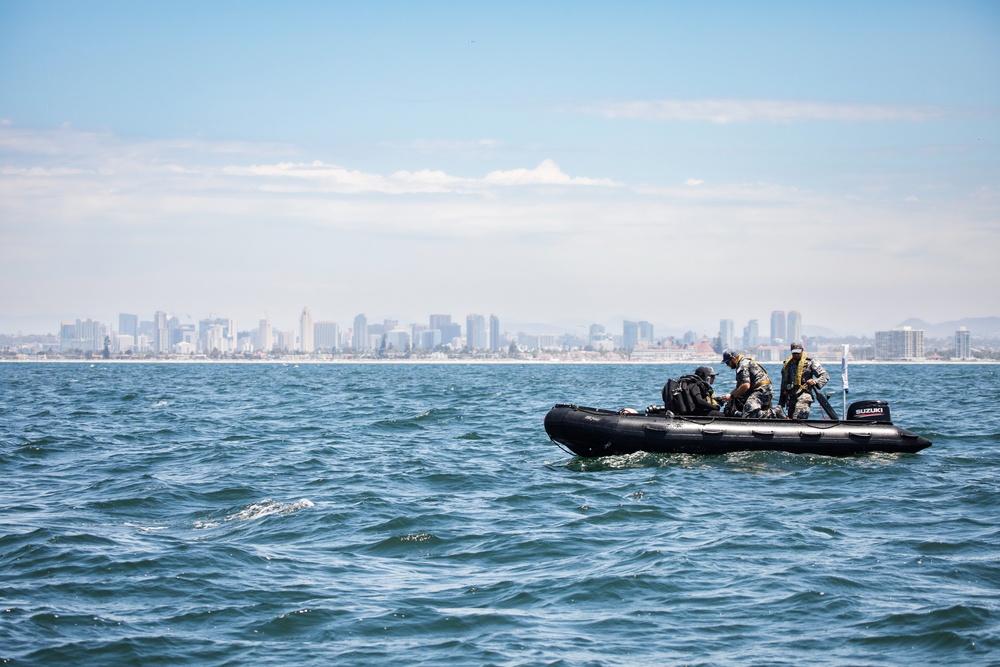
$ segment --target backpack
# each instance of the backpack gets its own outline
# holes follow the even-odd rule
[[[695,406],[690,396],[689,391],[690,383],[694,382],[697,383],[699,378],[692,376],[683,376],[679,379],[669,379],[662,389],[662,396],[665,408],[675,414],[693,414]]]

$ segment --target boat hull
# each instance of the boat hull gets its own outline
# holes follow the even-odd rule
[[[849,456],[874,452],[913,453],[931,446],[930,440],[887,422],[802,420],[755,420],[736,418],[621,414],[615,411],[569,405],[556,405],[545,416],[544,427],[550,438],[579,457],[613,456],[638,452],[695,454],[720,454],[745,451],[774,451],[831,456]]]

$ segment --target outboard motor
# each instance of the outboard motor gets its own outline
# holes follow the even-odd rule
[[[887,402],[882,400],[865,400],[854,402],[848,407],[847,420],[878,422],[891,422],[890,414],[890,410]]]

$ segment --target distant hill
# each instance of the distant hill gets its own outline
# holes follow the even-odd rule
[[[984,318],[967,318],[934,324],[926,322],[917,318],[910,318],[900,323],[897,327],[907,326],[917,329],[923,330],[925,338],[949,338],[954,336],[955,332],[963,326],[969,330],[972,338],[982,338],[989,339],[1000,338],[1000,317],[988,317]]]
[[[827,327],[816,325],[803,325],[802,330],[803,335],[808,338],[838,338],[843,336],[833,329]]]

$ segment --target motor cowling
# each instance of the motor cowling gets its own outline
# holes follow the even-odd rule
[[[890,410],[887,402],[882,400],[865,400],[854,402],[848,407],[847,416],[847,420],[878,422],[891,422]]]

